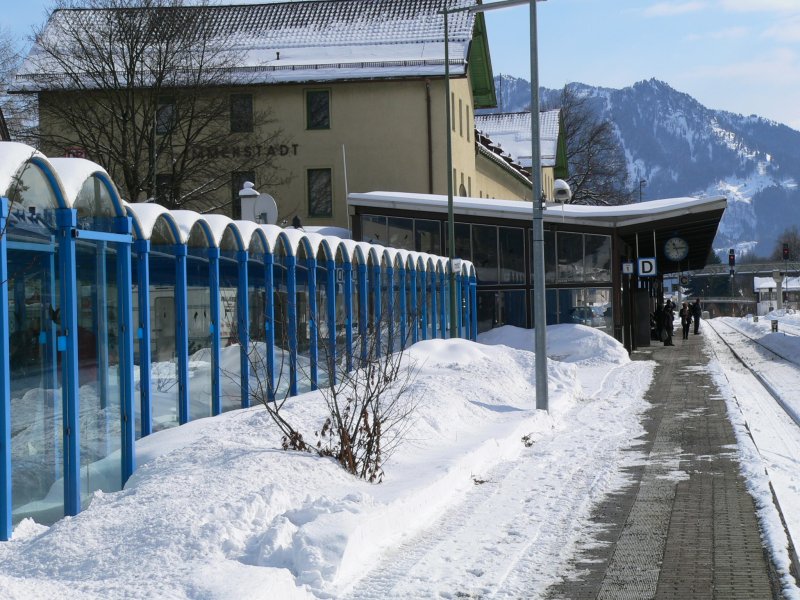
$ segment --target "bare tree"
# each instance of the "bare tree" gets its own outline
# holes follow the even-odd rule
[[[408,346],[396,338],[394,353],[386,345],[389,323],[387,318],[381,323],[367,330],[362,339],[357,335],[352,347],[359,349],[360,355],[353,358],[353,368],[349,369],[346,356],[337,356],[327,340],[319,339],[321,363],[327,372],[320,382],[320,393],[325,404],[325,417],[310,439],[300,429],[282,409],[288,399],[285,384],[289,367],[285,352],[280,351],[274,379],[268,369],[263,347],[253,343],[248,353],[250,365],[250,391],[252,402],[262,404],[281,433],[283,449],[311,452],[334,458],[349,473],[373,483],[382,482],[384,461],[397,449],[411,424],[416,404],[413,384],[420,370],[404,350]],[[285,315],[285,307],[276,307],[276,314]],[[284,348],[288,345],[285,338],[278,346]]]
[[[231,185],[231,173],[258,170],[259,185],[272,186],[286,180],[279,167],[279,158],[290,146],[268,110],[256,110],[245,86],[253,82],[239,67],[242,56],[233,38],[237,31],[220,25],[213,7],[205,3],[186,5],[183,0],[80,0],[81,9],[74,8],[75,0],[59,0],[50,19],[36,34],[36,43],[16,83],[17,91],[38,93],[41,145],[47,153],[84,155],[105,167],[128,200],[135,201],[156,196],[168,208],[190,207],[199,210],[212,210],[229,206],[233,198],[218,191]]]
[[[628,178],[627,165],[624,154],[612,122],[601,118],[592,106],[590,97],[583,94],[574,86],[567,85],[563,88],[556,108],[560,109],[561,125],[566,143],[567,158],[569,175],[567,180],[572,190],[572,203],[577,204],[602,205],[616,205],[632,202],[632,193],[627,186]]]
[[[21,44],[9,31],[2,29],[0,33],[0,111],[0,126],[3,130],[1,139],[11,139],[35,144],[35,117],[36,111],[35,98],[15,96],[8,94],[9,85],[22,60]]]

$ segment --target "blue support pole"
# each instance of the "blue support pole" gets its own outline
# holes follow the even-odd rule
[[[222,413],[221,388],[221,327],[220,270],[219,259],[221,250],[217,247],[209,247],[207,251],[209,262],[209,285],[211,325],[210,323],[212,364],[211,371],[211,415],[218,415]]]
[[[366,360],[367,356],[368,306],[369,300],[367,276],[367,265],[359,262],[358,269],[359,303],[359,320],[360,356],[361,361]]]
[[[77,290],[76,265],[76,239],[73,235],[77,222],[77,210],[63,208],[56,210],[59,244],[60,269],[61,329],[59,333],[59,348],[63,348],[62,367],[62,397],[64,465],[64,510],[66,515],[74,516],[80,512],[81,506],[80,483],[80,443],[79,408],[78,334]]]
[[[94,331],[96,332],[96,354],[98,362],[98,383],[101,408],[106,408],[108,403],[109,368],[108,327],[107,268],[106,262],[107,248],[107,243],[103,241],[98,241],[95,246],[96,267],[95,271],[96,277],[95,293],[93,297],[94,304],[93,309],[93,319],[95,323]],[[106,440],[110,437],[106,430]],[[109,425],[106,420],[106,429]]]
[[[265,334],[267,377],[267,387],[268,401],[275,401],[275,377],[274,354],[275,338],[274,291],[274,256],[270,253],[264,254],[265,278]]]
[[[475,275],[470,275],[469,279],[471,311],[470,315],[471,319],[471,338],[473,341],[477,341],[478,330],[477,321],[477,280]]]
[[[418,278],[416,268],[411,268],[409,274],[411,285],[411,308],[412,328],[411,332],[412,336],[412,344],[417,343],[419,339],[419,325],[420,319],[418,301]]]
[[[469,298],[469,279],[466,274],[462,274],[460,278],[461,303],[460,314],[461,315],[459,336],[465,339],[471,339],[470,330],[469,309],[470,305]]]
[[[8,541],[12,534],[12,478],[11,451],[10,354],[9,337],[10,333],[8,313],[9,300],[8,287],[7,238],[7,220],[9,212],[8,198],[2,197],[0,201],[0,257],[0,541]]]
[[[418,279],[418,284],[420,292],[420,303],[421,323],[420,330],[421,328],[420,336],[422,340],[428,340],[428,322],[427,299],[427,273],[424,269],[417,273]]]
[[[434,269],[430,274],[430,285],[429,290],[431,298],[430,323],[431,325],[431,339],[437,339],[437,314],[438,316],[437,308],[438,304],[437,281],[437,277]]]
[[[387,317],[386,321],[388,332],[388,336],[387,353],[390,354],[394,351],[395,332],[394,323],[394,314],[396,309],[395,304],[394,281],[394,270],[392,266],[388,266],[386,269],[386,278],[387,284],[386,288],[387,294],[387,312],[386,310]]]
[[[177,243],[174,248],[176,263],[175,304],[176,350],[178,365],[178,410],[179,424],[184,424],[188,422],[190,413],[189,408],[188,341],[188,304],[187,261],[187,246]]]
[[[238,335],[240,343],[240,363],[241,407],[245,408],[250,406],[249,379],[249,351],[250,347],[249,324],[249,283],[248,264],[249,256],[246,250],[237,251],[238,275],[237,311],[238,315]]]
[[[298,352],[297,333],[297,310],[296,293],[297,289],[296,280],[296,257],[292,256],[285,256],[285,262],[287,277],[288,317],[288,336],[290,356],[289,359],[289,390],[290,396],[297,396],[297,356]]]
[[[346,357],[346,368],[347,372],[352,371],[353,367],[352,345],[353,341],[353,333],[352,329],[353,319],[352,277],[352,264],[349,260],[343,263],[343,277],[345,312],[345,335]]]
[[[407,286],[406,269],[400,266],[399,270],[400,280],[399,284],[400,298],[400,345],[401,349],[405,349],[408,338],[407,325]]]
[[[139,340],[140,374],[140,429],[142,437],[149,435],[152,431],[152,407],[151,356],[151,319],[149,295],[150,284],[149,269],[150,240],[139,239],[134,242],[134,247],[137,257],[137,265],[139,320],[137,334]]]
[[[317,263],[316,258],[307,258],[306,261],[309,317],[309,339],[310,381],[312,391],[318,389],[318,321],[317,298],[317,279],[316,275]]]
[[[44,379],[46,389],[57,390],[59,385],[58,368],[58,352],[57,343],[58,331],[56,325],[48,312],[55,302],[56,294],[56,276],[57,268],[55,251],[48,254],[49,273],[45,276],[42,285],[43,292],[42,296],[49,300],[47,307],[42,307],[47,313],[42,315],[43,329],[46,337],[45,348],[45,355],[47,363]],[[60,414],[61,409],[58,405],[57,394],[53,393],[47,402],[48,415],[52,421],[52,427],[53,453],[52,462],[54,469],[54,479],[56,480],[62,477],[63,460],[59,428]]]
[[[455,325],[456,333],[455,337],[463,338],[462,331],[463,310],[462,297],[462,288],[461,275],[457,273],[454,282],[456,289],[456,302],[457,306],[456,317],[456,323]]]
[[[125,484],[136,468],[135,443],[134,359],[134,331],[132,298],[131,243],[116,243],[118,310],[118,336],[120,351],[119,371],[120,377],[120,389],[121,453],[121,485]],[[115,222],[116,233],[131,235],[132,219],[128,217],[116,217]]]
[[[337,364],[337,346],[336,299],[337,295],[336,270],[336,264],[334,259],[328,259],[326,263],[327,272],[326,291],[328,326],[328,348],[327,355],[329,386],[337,384],[337,376],[336,372]]]
[[[447,329],[448,325],[447,321],[448,317],[447,305],[447,301],[449,290],[449,279],[443,270],[440,276],[440,285],[441,297],[440,308],[441,312],[439,320],[440,330],[442,339],[448,339],[448,333]]]
[[[381,329],[382,316],[381,311],[381,266],[373,266],[373,286],[374,326],[375,339],[376,357],[381,355],[382,332]]]

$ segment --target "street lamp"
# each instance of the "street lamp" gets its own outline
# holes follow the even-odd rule
[[[642,201],[642,191],[643,187],[647,184],[647,181],[643,179],[642,178],[639,182],[639,203],[643,202]]]
[[[507,0],[452,9],[447,8],[447,0],[443,9],[445,34],[445,83],[447,132],[448,204],[448,224],[450,271],[450,306],[451,332],[456,317],[455,273],[452,267],[455,253],[454,244],[453,192],[452,169],[449,49],[448,14],[459,12],[484,12],[529,3],[530,9],[531,131],[531,168],[533,217],[533,278],[535,343],[536,409],[549,410],[548,396],[546,342],[546,309],[543,218],[544,202],[541,180],[541,165],[539,131],[539,110],[536,2],[545,0]]]

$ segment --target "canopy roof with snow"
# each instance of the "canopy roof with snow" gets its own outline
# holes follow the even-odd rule
[[[236,73],[246,75],[247,84],[444,76],[444,27],[441,0],[307,0],[290,2],[242,5],[189,6],[140,9],[151,11],[167,36],[176,27],[203,27],[203,39],[217,39],[227,49],[233,84],[237,82]],[[482,14],[463,11],[449,17],[449,50],[451,73],[455,76],[470,73],[476,108],[496,106],[496,100],[485,25]],[[119,27],[121,9],[66,9],[53,12],[43,34],[54,41],[77,28]],[[18,73],[14,87],[17,92],[34,92],[64,88],[58,77],[64,70],[36,43]],[[474,4],[469,0],[449,0],[450,9]]]
[[[657,200],[618,206],[599,206],[547,203],[544,213],[545,223],[602,228],[617,235],[628,246],[639,249],[638,256],[656,256],[660,264],[670,265],[664,254],[663,243],[672,236],[678,235],[687,241],[690,249],[687,259],[689,265],[705,266],[719,223],[727,204],[726,198],[722,196],[703,198],[687,197]],[[356,212],[362,212],[364,207],[379,209],[382,214],[448,214],[448,201],[447,196],[377,191],[368,193],[351,193],[348,197],[348,205],[356,208]],[[532,221],[533,207],[531,202],[513,200],[455,197],[453,207],[456,218],[463,216],[478,217],[484,222],[503,220],[526,222]]]

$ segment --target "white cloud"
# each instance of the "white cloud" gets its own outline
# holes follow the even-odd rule
[[[796,0],[719,0],[719,4],[723,9],[736,12],[793,12],[800,13],[800,3]]]
[[[688,41],[705,41],[712,40],[717,41],[733,39],[740,39],[749,35],[749,29],[745,27],[731,27],[725,29],[705,32],[701,34],[693,34],[687,35],[685,39]]]
[[[792,86],[800,83],[800,64],[798,60],[798,55],[794,50],[787,48],[778,48],[771,52],[758,56],[754,56],[751,60],[737,62],[725,65],[713,65],[697,67],[687,72],[687,76],[697,79],[716,80],[751,87],[759,87],[763,89],[766,84],[779,87]]]
[[[691,1],[686,2],[662,2],[651,5],[643,10],[643,15],[647,17],[658,17],[679,15],[698,11],[706,8],[706,2]]]
[[[791,18],[782,20],[780,23],[769,28],[764,31],[761,36],[766,39],[782,43],[795,43],[800,42],[800,17],[793,17]]]

